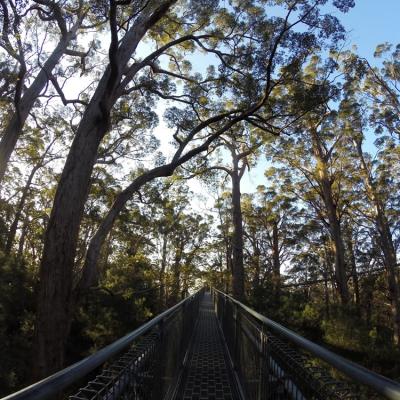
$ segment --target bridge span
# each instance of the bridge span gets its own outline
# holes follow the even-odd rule
[[[349,400],[386,399],[400,400],[400,383],[389,379],[347,360],[316,344],[258,313],[219,290],[207,291],[203,288],[132,332],[87,358],[41,381],[2,399],[7,400],[65,399],[72,400],[240,400],[318,400]]]

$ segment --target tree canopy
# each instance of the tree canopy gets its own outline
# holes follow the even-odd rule
[[[388,375],[398,377],[400,367],[387,368],[381,359],[400,355],[400,297],[398,260],[400,199],[399,194],[400,75],[399,44],[377,44],[374,60],[368,60],[345,48],[346,33],[339,16],[354,7],[354,0],[248,0],[244,1],[192,0],[97,0],[89,3],[81,0],[0,0],[0,286],[0,335],[5,357],[0,369],[1,391],[8,393],[35,379],[42,378],[109,343],[206,283],[231,293],[237,298],[287,325],[342,351],[353,350],[361,354],[364,364]],[[252,193],[242,194],[241,179],[251,170],[258,170],[265,164],[261,185]],[[193,185],[202,186],[208,201],[192,192]],[[378,349],[371,357],[368,349],[372,344]],[[357,339],[349,339],[357,325]]]

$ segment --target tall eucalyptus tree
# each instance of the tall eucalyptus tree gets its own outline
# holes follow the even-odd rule
[[[285,84],[295,81],[303,63],[311,53],[324,46],[329,46],[343,38],[344,31],[336,18],[322,13],[321,8],[327,0],[296,0],[274,4],[283,8],[284,18],[266,15],[266,3],[234,3],[230,11],[216,1],[206,0],[200,2],[165,0],[160,2],[144,1],[123,2],[111,0],[108,9],[110,43],[107,63],[94,91],[83,111],[62,173],[59,180],[51,213],[44,240],[44,248],[40,268],[40,283],[35,338],[37,377],[42,377],[62,367],[65,342],[70,329],[71,315],[74,305],[73,283],[75,278],[73,274],[79,230],[90,185],[90,179],[103,138],[112,128],[112,116],[116,105],[126,99],[132,108],[143,102],[152,105],[153,98],[165,98],[181,106],[172,108],[167,113],[168,120],[176,131],[173,137],[177,148],[170,162],[153,168],[140,175],[118,195],[90,243],[84,268],[84,276],[96,263],[100,249],[117,216],[135,191],[145,183],[158,177],[169,176],[182,164],[208,149],[211,143],[241,120],[271,131],[271,124],[280,125],[300,116],[282,113],[276,120],[270,116],[283,107],[271,101],[275,91],[285,92]],[[205,80],[198,73],[190,74],[183,66],[187,51],[201,51],[213,59]],[[350,0],[333,1],[344,12],[354,3]],[[143,56],[141,45],[145,39],[152,44],[147,44],[148,55]],[[174,81],[183,83],[182,91],[174,85]],[[257,112],[267,108],[268,118]],[[171,60],[170,67],[164,67],[164,59]]]

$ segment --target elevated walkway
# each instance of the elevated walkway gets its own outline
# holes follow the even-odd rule
[[[211,294],[207,292],[204,296],[200,308],[198,321],[187,363],[184,370],[184,376],[177,395],[177,400],[204,400],[208,399],[219,400],[234,400],[238,399],[233,378],[233,373],[218,324],[212,301]]]
[[[4,398],[3,400],[33,400],[58,399],[81,400],[207,400],[256,400],[351,399],[364,400],[388,398],[394,400],[400,400],[400,384],[366,369],[333,353],[263,316],[229,296],[215,289],[209,293],[202,289],[122,338],[89,357],[25,389]]]

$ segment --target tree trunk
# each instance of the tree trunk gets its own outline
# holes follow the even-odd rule
[[[100,143],[109,128],[110,111],[121,92],[124,88],[120,84],[124,70],[136,48],[145,34],[167,11],[174,1],[168,0],[158,5],[152,14],[150,7],[143,12],[143,17],[138,17],[137,22],[125,34],[120,43],[112,42],[110,49],[110,63],[99,82],[95,92],[83,115],[69,153],[57,188],[49,222],[45,233],[43,254],[40,266],[40,280],[34,344],[35,354],[34,362],[35,378],[42,378],[62,368],[64,361],[64,345],[69,334],[72,312],[75,305],[75,297],[72,292],[73,272],[80,224],[83,216],[84,207],[90,188],[90,179]]]
[[[230,238],[228,237],[225,244],[226,246],[225,250],[226,266],[227,271],[232,275],[233,275],[233,271],[232,252],[232,238]]]
[[[232,262],[232,245],[231,238],[228,231],[224,226],[224,222],[220,208],[218,208],[219,217],[220,221],[221,229],[222,232],[225,250],[224,254],[225,258],[226,268],[230,277],[233,275]],[[226,281],[224,272],[222,269],[222,262],[221,265],[221,274],[223,286],[221,286],[226,293],[230,292],[229,291],[229,282]]]
[[[389,222],[386,215],[385,207],[378,193],[375,182],[373,180],[362,150],[362,139],[355,139],[354,143],[360,162],[365,186],[367,193],[373,204],[375,209],[375,222],[379,238],[379,243],[382,251],[387,280],[389,296],[391,304],[391,311],[393,323],[393,340],[394,344],[400,347],[400,298],[399,279],[397,271],[397,257]]]
[[[42,378],[62,368],[64,359],[64,346],[69,333],[71,313],[73,269],[80,225],[89,188],[90,177],[97,153],[97,149],[103,136],[107,130],[107,125],[101,115],[99,101],[95,106],[90,107],[86,113],[74,140],[58,185],[50,218],[45,235],[43,253],[40,268],[40,282],[38,298],[38,307],[35,336],[35,350],[36,378]]]
[[[382,215],[377,216],[378,229],[380,230],[380,243],[384,257],[384,262],[387,274],[387,279],[389,292],[389,296],[391,304],[391,311],[394,325],[393,340],[396,346],[400,347],[400,300],[398,276],[396,269],[397,265],[396,251],[395,250],[390,229],[386,217]]]
[[[23,255],[23,253],[25,242],[27,230],[29,222],[29,217],[27,216],[25,216],[23,224],[21,231],[20,240],[19,238],[17,257],[19,259],[21,259]]]
[[[279,246],[278,225],[275,219],[273,222],[272,237],[272,256],[273,260],[272,273],[274,292],[275,301],[278,306],[280,301],[281,281],[280,268],[281,266],[279,250]]]
[[[26,183],[22,191],[21,197],[19,202],[17,206],[15,216],[10,228],[7,238],[6,246],[5,251],[6,254],[10,254],[17,230],[18,226],[25,204],[32,182],[34,176],[36,172],[40,167],[40,164],[33,167],[30,173]]]
[[[329,283],[328,274],[328,269],[326,263],[324,266],[323,278],[324,276],[324,294],[325,308],[325,312],[326,318],[328,318],[329,320],[330,314],[330,305],[329,294],[329,290],[328,281]]]
[[[337,206],[334,200],[332,189],[332,183],[328,171],[327,161],[323,152],[318,133],[314,128],[311,131],[312,137],[313,151],[317,162],[318,176],[322,191],[322,199],[324,203],[329,224],[329,231],[332,243],[332,248],[334,255],[335,273],[335,277],[342,305],[349,303],[349,294],[346,275],[345,250],[339,218],[337,214]]]
[[[179,245],[176,250],[174,261],[172,268],[173,278],[171,295],[170,302],[170,306],[172,306],[178,302],[180,291],[180,283],[181,267],[181,263],[183,252],[183,240]]]
[[[162,252],[161,259],[161,263],[159,279],[160,284],[159,297],[159,311],[161,312],[165,309],[166,301],[166,284],[165,275],[167,260],[167,236],[164,232],[163,239]]]
[[[376,277],[372,276],[367,276],[363,281],[363,301],[362,303],[364,307],[365,311],[365,319],[368,327],[371,328],[372,326],[372,319],[374,300],[374,289]]]
[[[231,175],[232,181],[232,220],[233,224],[232,247],[232,268],[233,272],[232,277],[232,288],[233,296],[240,301],[243,301],[245,296],[244,289],[244,273],[243,250],[243,224],[241,206],[240,179],[238,167],[238,160],[234,160],[234,168]]]
[[[351,236],[351,232],[350,229],[347,233],[347,246],[349,254],[349,257],[351,269],[351,275],[353,280],[354,290],[355,303],[357,307],[358,311],[360,308],[360,300],[359,281],[356,266],[356,260],[354,252],[353,243],[353,241]]]
[[[97,275],[97,265],[100,253],[105,240],[112,228],[116,219],[125,206],[127,202],[131,199],[135,192],[139,190],[145,184],[159,177],[166,177],[172,175],[174,168],[171,163],[166,165],[157,167],[144,173],[135,179],[131,184],[118,194],[108,212],[100,224],[92,238],[90,239],[85,259],[82,276],[78,287],[77,293],[88,288],[92,285],[94,280]]]
[[[253,243],[253,258],[252,256],[254,269],[253,286],[253,290],[258,289],[260,285],[260,254],[261,256],[260,251],[256,238]]]

